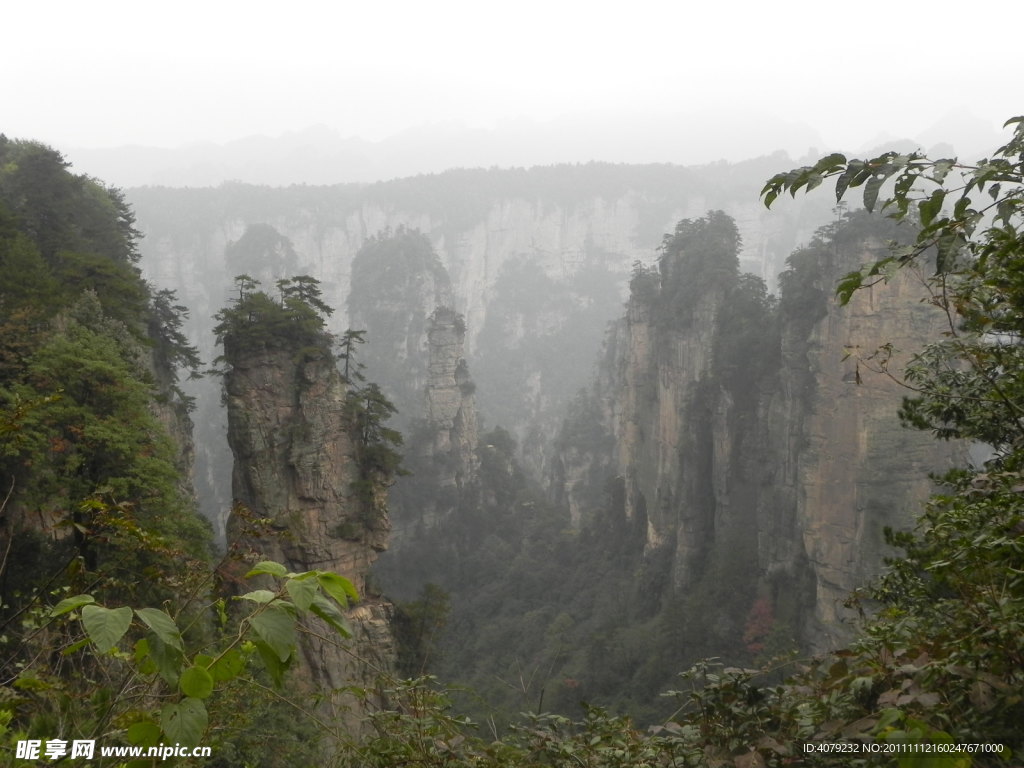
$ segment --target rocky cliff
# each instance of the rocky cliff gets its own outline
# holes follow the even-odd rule
[[[395,648],[389,624],[391,604],[372,595],[366,584],[368,570],[378,553],[387,546],[389,527],[381,486],[368,498],[356,489],[360,475],[346,386],[337,369],[334,357],[325,349],[302,352],[270,347],[258,351],[234,352],[226,341],[226,357],[230,367],[224,379],[229,428],[228,439],[235,458],[232,485],[236,503],[248,511],[244,516],[234,512],[228,526],[228,544],[251,560],[274,560],[297,572],[315,569],[335,571],[352,581],[364,598],[347,613],[354,637],[337,643],[302,634],[299,679],[309,692],[325,696],[320,711],[336,721],[351,722],[361,704],[341,690],[349,685],[372,686],[379,675],[394,668]],[[320,634],[328,638],[334,634],[325,626]]]
[[[450,306],[467,318],[466,354],[478,385],[478,406],[489,424],[506,426],[540,463],[544,444],[565,405],[588,381],[608,323],[620,313],[633,262],[649,259],[664,233],[681,217],[699,215],[710,207],[727,209],[738,223],[745,242],[740,257],[744,268],[772,280],[789,252],[829,216],[827,203],[812,196],[770,216],[756,198],[765,178],[793,164],[782,154],[740,164],[689,168],[667,165],[567,165],[528,169],[461,170],[367,185],[299,186],[278,189],[233,183],[213,189],[139,188],[127,193],[145,237],[141,244],[145,276],[159,287],[175,288],[181,301],[193,310],[186,331],[208,360],[215,355],[209,319],[230,295],[233,276],[245,272],[269,285],[286,273],[305,273],[320,278],[327,303],[342,308],[355,290],[359,298],[348,304],[349,317],[334,316],[332,331],[361,327],[382,286],[369,291],[357,287],[356,255],[372,236],[402,228],[421,231],[436,253],[441,271],[430,269],[434,286],[448,285],[449,299],[428,298],[422,320],[439,304]],[[218,392],[200,381],[189,392],[197,397],[198,485],[211,517],[230,500],[218,477],[226,476],[226,461],[211,453],[211,446],[223,445]],[[413,410],[418,410],[422,379],[412,388]],[[417,353],[423,361],[422,349],[414,347],[397,353]],[[436,291],[423,282],[423,295]],[[386,389],[393,382],[377,378]]]
[[[464,354],[466,327],[463,317],[448,307],[438,307],[428,318],[426,329],[426,379],[421,389],[417,413],[421,414],[412,424],[406,442],[404,465],[409,475],[399,477],[391,490],[390,501],[396,528],[393,549],[377,572],[385,575],[383,580],[403,594],[420,587],[419,575],[404,577],[400,585],[389,574],[402,568],[407,544],[417,550],[423,546],[422,537],[426,529],[436,529],[443,521],[445,529],[452,524],[452,515],[459,510],[472,516],[479,499],[478,416],[474,397],[475,388]]]
[[[879,366],[895,372],[908,352],[941,331],[942,318],[922,301],[921,283],[906,273],[858,293],[845,308],[830,299],[835,280],[885,248],[883,226],[856,216],[832,237],[824,234],[795,256],[783,278],[781,301],[776,302],[755,278],[738,275],[737,231],[727,216],[715,212],[702,219],[683,221],[666,242],[658,269],[636,271],[625,318],[617,324],[589,404],[566,429],[580,435],[563,441],[553,466],[556,496],[578,527],[587,525],[587,510],[594,508],[593,476],[619,477],[623,485],[623,514],[646,530],[645,560],[661,564],[663,582],[677,595],[706,588],[709,578],[743,584],[734,608],[739,633],[759,600],[764,611],[792,622],[787,631],[817,649],[825,648],[843,634],[844,599],[882,566],[885,526],[906,527],[931,487],[927,474],[948,467],[956,448],[900,426],[897,411],[904,391]],[[601,425],[582,434],[578,425],[589,418]]]
[[[930,477],[965,461],[966,446],[936,440],[931,434],[900,425],[898,410],[908,390],[901,384],[902,369],[913,353],[948,330],[948,318],[930,302],[923,280],[909,268],[856,292],[844,307],[829,299],[822,317],[812,325],[792,314],[784,326],[779,388],[766,409],[767,425],[778,440],[776,452],[781,459],[770,478],[775,490],[763,510],[782,501],[795,512],[783,527],[766,526],[760,555],[768,571],[790,568],[794,561],[805,562],[813,578],[813,609],[804,628],[818,649],[832,646],[845,635],[842,626],[853,614],[843,605],[852,591],[883,570],[884,558],[894,553],[884,542],[884,528],[907,530],[920,513],[923,500],[936,488]],[[819,243],[793,257],[807,261],[815,289],[830,297],[838,278],[885,253],[887,241],[901,234],[887,225],[856,217],[826,243]]]
[[[428,333],[429,359],[429,373],[424,408],[426,427],[431,436],[429,451],[435,462],[445,467],[437,476],[440,487],[464,488],[476,482],[479,469],[479,460],[477,455],[478,429],[474,393],[475,389],[464,355],[466,328],[464,318],[447,307],[440,307],[431,315]]]
[[[386,230],[368,239],[359,250],[352,262],[351,287],[347,300],[351,327],[366,330],[368,342],[361,355],[367,377],[379,383],[398,410],[398,424],[405,430],[411,419],[423,417],[423,393],[431,374],[428,369],[431,364],[428,337],[431,315],[437,307],[451,307],[453,300],[450,278],[428,238],[420,232],[400,227],[396,231]]]

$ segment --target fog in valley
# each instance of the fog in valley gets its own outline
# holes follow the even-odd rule
[[[373,5],[186,3],[160,10],[126,3],[22,5],[7,10],[0,125],[0,384],[5,478],[3,620],[37,628],[2,637],[13,705],[0,704],[0,746],[28,759],[30,739],[108,738],[129,744],[213,744],[209,765],[576,765],[636,765],[783,765],[800,743],[981,742],[1012,744],[1022,661],[980,597],[954,619],[1000,633],[956,657],[927,606],[985,587],[987,568],[1006,575],[1005,623],[1018,599],[1017,299],[1021,172],[1005,121],[1021,111],[1013,47],[983,45],[975,31],[1020,20],[1001,3],[984,0],[953,21],[917,4],[635,5],[620,8],[527,2],[500,10],[467,3]],[[44,695],[29,702],[25,670],[113,701],[101,718],[86,703],[58,723]],[[65,669],[23,656],[33,632],[55,648],[100,650]],[[903,530],[925,535],[950,506],[959,514],[947,539],[916,548]],[[954,208],[957,180],[974,178],[987,209]],[[919,522],[941,474],[957,468],[948,496]],[[961,537],[990,546],[990,565],[974,565]],[[109,691],[118,673],[159,696]],[[967,159],[1008,157],[977,170]],[[267,756],[260,733],[284,745]],[[833,176],[850,189],[838,203]]]

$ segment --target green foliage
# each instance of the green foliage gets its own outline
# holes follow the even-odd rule
[[[392,626],[398,648],[398,671],[401,676],[413,678],[425,674],[432,664],[436,662],[440,644],[440,634],[446,625],[451,611],[449,595],[437,585],[428,583],[423,588],[417,600],[397,604]]]
[[[0,138],[0,331],[0,386],[21,396],[42,382],[53,390],[54,372],[40,370],[52,362],[74,374],[75,350],[80,335],[73,323],[85,326],[96,337],[82,344],[87,356],[100,344],[113,344],[136,391],[149,389],[148,398],[165,401],[176,395],[181,402],[186,402],[174,385],[177,366],[194,369],[199,361],[180,329],[185,308],[173,304],[172,292],[151,293],[135,265],[137,258],[134,218],[120,193],[84,176],[74,176],[59,153],[33,142],[12,142]],[[61,360],[41,361],[62,345]],[[151,418],[140,423],[140,431],[147,429]],[[45,463],[37,461],[32,466],[43,469]]]
[[[740,403],[752,405],[756,386],[777,371],[781,358],[776,299],[768,294],[764,280],[746,272],[740,275],[728,294],[718,315],[713,360],[715,378],[733,391]]]
[[[88,288],[96,294],[106,315],[121,322],[140,335],[139,320],[145,318],[149,294],[148,286],[139,279],[139,272],[134,266],[114,261],[104,254],[82,254],[64,251],[59,254],[55,270],[56,277],[62,284],[72,287],[75,292]]]
[[[0,139],[0,475],[3,479],[0,532],[0,753],[13,759],[15,742],[27,738],[98,738],[108,744],[203,743],[212,746],[222,766],[315,764],[322,756],[314,715],[297,722],[294,713],[303,709],[264,681],[282,683],[295,658],[295,640],[310,617],[346,638],[350,632],[343,612],[356,598],[354,587],[344,578],[328,572],[289,573],[272,563],[255,568],[262,587],[234,601],[249,608],[231,622],[225,601],[210,596],[215,574],[209,563],[209,526],[196,515],[180,469],[181,451],[168,432],[187,430],[176,385],[179,368],[195,374],[200,360],[183,332],[187,311],[170,291],[151,291],[138,275],[132,214],[120,194],[86,178],[71,175],[59,154],[43,146]],[[316,281],[300,277],[281,281],[279,304],[289,333],[327,341]],[[262,726],[281,734],[272,756],[249,730]],[[240,282],[240,301],[256,288],[252,280]]]
[[[663,325],[688,326],[694,319],[694,309],[705,297],[728,289],[734,284],[738,270],[738,256],[741,240],[733,219],[721,211],[709,211],[706,216],[698,219],[680,221],[672,235],[666,235],[662,244],[659,265],[661,281],[660,320]]]
[[[1017,576],[1022,570],[1021,466],[1024,456],[1021,405],[1024,400],[1024,366],[1020,357],[1024,294],[1020,286],[1024,215],[1024,118],[1012,119],[1013,138],[992,157],[972,164],[891,153],[864,162],[835,155],[769,180],[761,194],[769,206],[783,192],[812,188],[834,177],[839,200],[852,188],[863,186],[865,208],[880,206],[896,221],[915,220],[919,227],[910,245],[893,244],[891,253],[841,280],[837,292],[844,303],[858,289],[887,278],[894,268],[931,263],[935,273],[927,280],[934,304],[947,312],[948,332],[911,359],[902,379],[913,394],[905,400],[901,416],[911,425],[933,431],[939,438],[972,438],[993,451],[985,466],[951,473],[946,479],[948,491],[932,498],[914,533],[887,532],[889,542],[903,549],[884,578],[864,593],[880,606],[834,672],[819,682],[834,700],[847,700],[847,710],[838,714],[848,736],[894,742],[991,743],[1006,746],[1003,756],[955,753],[945,764],[972,765],[1000,764],[1011,751],[1020,754],[1021,684],[1024,668],[1019,628],[1024,620],[1024,582]]]
[[[6,203],[18,229],[35,242],[46,262],[54,265],[62,253],[99,254],[120,265],[133,264],[139,258],[135,243],[139,234],[134,227],[135,218],[119,190],[108,188],[85,176],[70,174],[69,165],[59,152],[36,142],[11,140],[0,135],[0,199]]]
[[[255,223],[248,225],[239,240],[230,242],[225,249],[225,260],[229,273],[242,273],[282,275],[291,273],[296,269],[298,258],[291,241],[267,223]]]
[[[362,371],[365,366],[355,358],[358,345],[366,344],[365,330],[359,330],[347,329],[338,340],[338,358],[342,364],[342,375],[346,382],[353,383],[365,381]]]
[[[934,275],[928,280],[933,303],[947,313],[950,332],[921,351],[906,369],[905,384],[915,393],[905,401],[902,416],[911,425],[932,430],[940,437],[973,439],[985,443],[1012,469],[1018,462],[1016,455],[1024,446],[1020,346],[1024,305],[1024,283],[1020,282],[1024,260],[1024,238],[1020,231],[1024,210],[1024,118],[1014,118],[1005,124],[1014,128],[1013,138],[990,158],[969,165],[954,159],[932,160],[914,152],[908,155],[888,153],[868,161],[852,160],[833,154],[812,166],[777,175],[767,183],[761,195],[769,206],[781,192],[812,188],[827,178],[835,178],[837,200],[852,188],[863,186],[865,207],[874,209],[889,179],[892,185],[881,206],[895,221],[915,220],[919,226],[914,240],[905,246],[894,242],[890,254],[843,278],[836,292],[846,302],[855,290],[887,278],[895,268],[925,261],[934,264]]]
[[[334,310],[322,301],[322,292],[319,286],[319,281],[307,275],[300,275],[295,277],[278,280],[276,284],[280,294],[282,304],[286,307],[292,307],[297,311],[306,307],[310,308],[322,317],[328,317],[333,314]]]
[[[197,378],[202,364],[197,348],[190,344],[181,327],[190,315],[186,306],[176,303],[176,293],[169,289],[162,289],[152,294],[151,299],[149,327],[149,337],[154,340],[157,369],[176,371],[180,368],[188,372],[190,378]]]
[[[246,577],[274,578],[274,589],[259,589],[235,598],[236,603],[249,606],[233,625],[224,624],[218,634],[196,633],[189,626],[209,610],[226,617],[223,601],[218,599],[198,610],[188,604],[203,594],[200,589],[174,605],[172,613],[159,608],[105,607],[87,593],[64,598],[48,609],[41,605],[31,613],[36,640],[45,639],[62,652],[55,657],[37,656],[19,667],[15,688],[21,692],[4,698],[0,710],[8,714],[8,734],[0,737],[0,748],[10,749],[11,742],[36,726],[48,708],[59,707],[66,712],[61,738],[97,738],[139,744],[219,745],[219,736],[210,727],[231,715],[222,706],[234,697],[239,686],[252,686],[259,696],[258,670],[262,668],[279,687],[296,654],[297,634],[308,616],[322,617],[343,637],[351,636],[342,613],[357,597],[352,583],[335,573],[319,571],[291,573],[278,563],[267,562],[256,565]],[[88,676],[80,681],[61,678],[61,667],[70,663]],[[81,696],[98,683],[105,696]]]
[[[235,278],[238,296],[229,307],[223,308],[215,317],[217,324],[214,329],[218,343],[223,345],[225,361],[268,350],[305,350],[311,354],[314,350],[329,351],[331,339],[325,329],[326,321],[332,310],[320,300],[319,281],[307,275],[278,280],[279,300],[258,289],[260,283],[244,273]]]
[[[396,475],[403,472],[401,466],[402,456],[398,449],[403,445],[402,433],[385,425],[387,421],[396,412],[396,408],[384,395],[377,384],[371,382],[361,387],[351,387],[347,393],[345,403],[355,441],[355,456],[360,475],[354,484],[357,494],[364,502],[367,509],[376,510],[382,504],[378,497],[381,490],[391,483]]]
[[[366,343],[365,337],[366,331],[349,329],[342,334],[338,344],[342,375],[348,385],[345,400],[345,408],[355,445],[355,458],[359,476],[352,484],[366,511],[374,515],[384,513],[384,503],[381,491],[392,483],[395,477],[407,473],[401,466],[402,456],[399,450],[404,441],[403,434],[385,424],[398,411],[375,382],[366,383],[363,373],[364,366],[356,354],[359,346]],[[377,520],[367,520],[372,525]]]
[[[630,294],[646,301],[652,300],[657,294],[661,286],[659,269],[655,266],[645,266],[641,262],[635,261],[632,268],[630,284]]]
[[[504,766],[523,765],[513,761],[522,754],[512,746],[498,743],[488,743],[475,735],[472,721],[453,713],[451,700],[447,692],[437,686],[433,678],[424,677],[406,681],[396,681],[384,691],[389,707],[371,713],[369,736],[339,756],[337,768],[391,768],[398,765],[420,768],[460,768],[464,766]]]
[[[836,753],[804,747],[829,742],[877,747],[843,755],[843,766],[897,765],[996,766],[1021,753],[1024,597],[1022,531],[1024,527],[1021,422],[1020,323],[1024,315],[1020,229],[1024,173],[1024,120],[1014,120],[1015,136],[994,158],[972,165],[890,154],[863,163],[832,155],[814,167],[780,175],[765,187],[768,204],[781,192],[812,188],[834,175],[840,200],[849,188],[864,187],[866,207],[882,207],[901,219],[917,218],[920,227],[905,244],[839,283],[840,301],[906,263],[934,264],[933,301],[949,313],[949,334],[914,359],[904,381],[915,391],[904,407],[904,419],[944,437],[966,437],[986,443],[994,452],[986,467],[966,469],[947,478],[947,491],[934,497],[914,533],[889,533],[889,541],[903,550],[884,577],[852,604],[865,607],[858,636],[849,647],[803,665],[764,671],[698,664],[683,676],[684,690],[672,692],[678,711],[649,734],[639,734],[628,724],[591,707],[582,721],[545,717],[503,739],[504,757],[522,765],[722,765],[733,766],[838,765]],[[547,624],[563,636],[573,632],[573,622],[586,626],[597,668],[621,694],[625,680],[617,663],[631,615],[620,609],[612,627],[596,627],[582,616],[556,614],[523,599],[532,587],[519,570],[499,595],[518,615],[518,625],[481,631],[490,644],[506,642],[526,657],[528,637]],[[779,311],[812,326],[826,299],[821,270],[847,233],[880,231],[867,215],[841,216],[839,226],[792,260]],[[412,721],[394,727],[408,745],[464,745],[464,751],[410,751],[404,758],[428,765],[498,765],[466,723],[453,736],[451,719],[439,721],[449,703],[437,698]],[[794,612],[777,595],[751,595],[749,610],[724,630],[753,651],[764,651]],[[715,604],[715,587],[731,593],[743,587],[728,580],[742,573],[722,568],[730,556],[751,561],[743,539],[722,539],[723,557],[710,556],[707,579],[694,590]],[[771,315],[771,305],[757,281],[731,283],[724,269],[709,271],[697,282],[705,290],[738,290],[733,299],[760,309],[762,321]],[[662,268],[660,289],[646,288],[657,302],[663,294],[700,299],[669,263]],[[758,352],[737,313],[736,343],[722,348],[716,367]],[[519,558],[524,551],[493,535],[477,544],[489,560]],[[589,552],[589,581],[601,583],[606,601],[620,586],[593,567],[610,560]],[[703,642],[682,621],[683,631],[668,637],[666,647]],[[533,668],[521,663],[519,682],[532,680]],[[546,679],[568,668],[552,663]],[[917,184],[956,185],[919,191]],[[975,203],[981,192],[992,202]],[[710,613],[709,603],[695,613]]]
[[[61,319],[58,329],[25,360],[22,382],[0,390],[0,400],[6,408],[17,408],[18,403],[38,403],[21,418],[12,439],[0,446],[0,464],[6,477],[14,477],[18,490],[16,503],[54,520],[70,536],[88,568],[103,571],[109,578],[126,579],[131,568],[155,567],[175,571],[174,559],[151,559],[131,543],[138,535],[162,539],[169,548],[184,547],[192,558],[205,559],[208,528],[198,519],[181,490],[175,448],[151,411],[152,391],[143,356],[145,352],[132,335],[104,317],[95,300],[87,296]],[[114,505],[94,501],[113,498]]]

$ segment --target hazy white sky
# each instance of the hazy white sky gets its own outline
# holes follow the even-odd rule
[[[769,114],[808,123],[831,145],[857,146],[882,133],[913,137],[952,112],[967,112],[996,126],[1024,109],[1017,42],[1000,45],[1001,31],[1022,29],[1024,6],[1019,0],[977,0],[953,4],[936,0],[858,0],[844,4],[814,0],[635,0],[615,3],[539,0],[499,3],[457,0],[266,1],[11,0],[3,9],[4,41],[0,53],[0,132],[64,147],[102,147],[133,143],[168,147],[204,139],[219,142],[259,134],[271,136],[317,124],[373,140],[432,121],[457,120],[481,127],[516,118],[546,120],[582,111],[613,111],[643,119],[665,112],[719,110]]]

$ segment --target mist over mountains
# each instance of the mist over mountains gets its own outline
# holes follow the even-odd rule
[[[457,121],[422,124],[377,141],[345,135],[323,124],[275,136],[255,135],[221,144],[209,142],[166,148],[134,145],[105,148],[72,148],[65,153],[78,169],[117,186],[214,186],[228,180],[258,184],[277,185],[367,182],[439,172],[452,168],[516,167],[585,162],[704,164],[721,160],[736,161],[783,151],[795,158],[825,150],[865,151],[897,142],[943,153],[977,154],[991,151],[999,139],[987,122],[962,112],[952,113],[915,137],[876,136],[863,147],[833,147],[814,129],[805,124],[737,109],[724,109],[712,115],[680,112],[665,116],[606,111],[577,114],[545,122],[526,119],[508,119],[491,128],[472,127]]]

